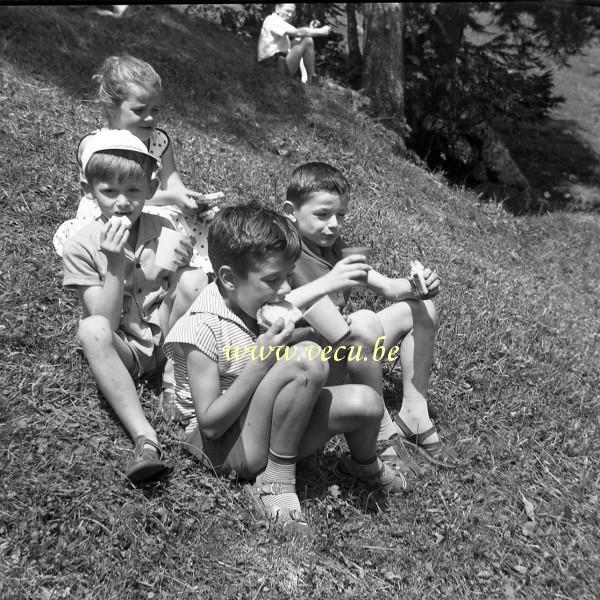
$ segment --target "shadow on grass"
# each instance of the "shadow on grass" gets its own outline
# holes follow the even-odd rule
[[[578,122],[574,120],[562,118],[552,118],[541,124],[524,124],[513,135],[505,135],[505,140],[513,157],[533,187],[544,199],[548,210],[587,209],[600,207],[597,199],[600,194],[600,156],[586,139]]]
[[[307,100],[303,86],[299,82],[281,79],[274,71],[259,66],[255,60],[256,40],[235,35],[213,24],[183,15],[168,5],[132,6],[124,18],[117,20],[92,13],[85,7],[6,7],[1,9],[0,38],[7,41],[3,57],[20,69],[62,88],[77,103],[94,100],[95,90],[91,78],[106,56],[128,52],[150,62],[162,77],[165,94],[165,115],[181,123],[181,115],[185,115],[185,126],[198,128],[227,140],[232,136],[254,148],[268,142],[269,124],[279,121],[303,121],[307,110]],[[96,107],[91,107],[91,113],[100,113]]]

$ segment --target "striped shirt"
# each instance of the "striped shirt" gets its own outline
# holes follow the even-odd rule
[[[205,288],[186,313],[173,327],[165,341],[165,354],[174,360],[177,406],[185,419],[191,419],[185,429],[188,434],[198,426],[189,383],[186,358],[179,344],[188,344],[194,346],[218,365],[220,389],[222,394],[230,387],[249,361],[249,355],[244,349],[254,347],[257,337],[230,309],[226,304],[218,289],[217,282],[213,282]]]

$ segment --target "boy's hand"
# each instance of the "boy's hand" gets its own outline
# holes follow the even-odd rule
[[[368,272],[371,268],[368,264],[363,261],[361,255],[351,255],[340,260],[327,275],[330,281],[330,291],[332,292],[344,290],[354,286],[364,286],[366,283]]]
[[[108,257],[113,259],[117,256],[122,254],[129,237],[130,226],[127,226],[125,221],[121,219],[109,219],[104,225],[100,234],[100,248]]]
[[[260,335],[257,339],[256,344],[259,351],[258,356],[265,356],[262,362],[274,364],[276,360],[276,355],[275,351],[269,352],[270,348],[276,348],[280,346],[284,347],[289,345],[294,329],[294,322],[288,322],[286,326],[284,318],[278,318],[269,328],[266,332]],[[261,348],[265,349],[261,352]]]
[[[425,279],[425,283],[428,290],[428,294],[422,298],[427,300],[436,296],[440,293],[441,287],[441,282],[436,271],[429,268],[425,266],[423,273]]]

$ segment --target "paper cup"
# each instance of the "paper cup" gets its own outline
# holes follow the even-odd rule
[[[303,318],[319,333],[333,345],[339,342],[350,333],[350,329],[347,323],[329,296],[324,296],[303,313]]]
[[[160,268],[165,269],[172,272],[176,271],[179,267],[178,261],[180,257],[176,254],[175,250],[179,245],[180,241],[187,239],[187,236],[170,228],[162,227],[159,239],[156,252],[155,264]]]
[[[341,249],[342,258],[352,255],[365,255],[365,262],[370,265],[370,260],[372,252],[372,248],[364,246],[358,246],[356,247],[349,247]],[[366,277],[360,277],[361,281],[366,281]]]

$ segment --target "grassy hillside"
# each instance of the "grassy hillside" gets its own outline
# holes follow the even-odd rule
[[[120,22],[62,7],[0,7],[0,339],[2,352],[0,417],[0,597],[8,599],[343,598],[596,598],[600,595],[599,470],[600,365],[600,223],[598,216],[565,212],[517,219],[496,205],[487,204],[394,155],[387,133],[362,113],[343,92],[282,81],[254,64],[255,41],[180,15],[168,7],[134,7]],[[341,485],[341,495],[330,494],[326,468],[336,459],[337,447],[300,465],[299,488],[303,507],[317,534],[314,540],[299,544],[278,541],[250,511],[240,488],[205,471],[181,449],[177,431],[162,422],[152,385],[142,386],[140,395],[176,468],[167,482],[137,490],[122,475],[133,446],[99,394],[74,340],[79,310],[73,296],[61,290],[61,265],[50,244],[56,226],[74,213],[79,197],[74,155],[78,139],[101,122],[89,78],[106,55],[126,51],[150,61],[162,76],[166,94],[162,126],[171,134],[182,179],[193,189],[224,192],[233,203],[255,198],[277,205],[293,168],[304,161],[323,159],[341,168],[354,186],[348,237],[375,245],[374,265],[388,274],[405,275],[410,258],[421,257],[440,271],[444,287],[438,301],[441,321],[430,394],[440,432],[470,464],[456,473],[430,468],[411,494],[385,502]],[[390,406],[398,408],[399,375],[387,366],[386,389]],[[371,295],[355,295],[352,302],[375,308],[382,304]]]

